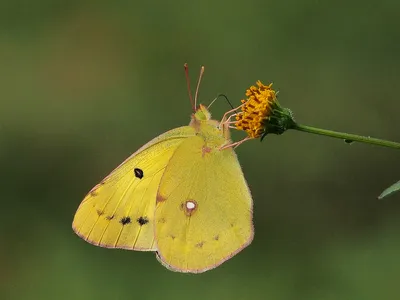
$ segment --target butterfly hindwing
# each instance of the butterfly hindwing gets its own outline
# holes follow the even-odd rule
[[[154,215],[156,195],[160,180],[165,168],[174,152],[183,141],[194,134],[194,130],[187,125],[167,132],[154,139],[133,154],[87,194],[78,209],[73,222],[73,227],[76,233],[90,243],[104,247],[147,251],[156,250],[154,238]]]
[[[157,196],[155,228],[159,260],[170,269],[182,272],[202,272],[217,266],[237,253],[251,242],[253,237],[252,210],[252,199],[237,158],[231,147],[220,151],[218,146],[209,145],[202,136],[198,135],[187,139],[181,143],[172,156],[163,174]]]

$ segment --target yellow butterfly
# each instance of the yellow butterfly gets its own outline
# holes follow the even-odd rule
[[[173,129],[155,138],[142,147],[121,164],[89,192],[80,205],[73,220],[73,229],[82,238],[92,244],[103,247],[156,252],[158,260],[170,270],[181,272],[200,273],[218,266],[236,254],[251,243],[254,234],[252,218],[252,198],[230,139],[229,129],[227,123],[211,120],[211,114],[205,106],[196,104],[198,89],[204,68],[202,67],[193,103],[188,80],[189,95],[194,108],[189,126],[185,126]],[[185,71],[188,78],[188,69],[185,63]]]

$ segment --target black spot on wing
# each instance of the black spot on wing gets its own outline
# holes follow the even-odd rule
[[[124,225],[131,223],[131,218],[129,217],[123,217],[120,221],[121,224]]]
[[[143,170],[138,168],[135,168],[134,171],[135,178],[136,177],[140,179],[142,179],[144,175]]]
[[[148,223],[149,221],[147,217],[139,217],[137,220],[138,224],[141,226],[142,226]]]

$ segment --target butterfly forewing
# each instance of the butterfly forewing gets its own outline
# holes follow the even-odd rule
[[[154,214],[157,191],[161,177],[169,160],[179,145],[188,137],[194,134],[193,128],[185,126],[170,131],[156,138],[140,149],[125,161],[101,182],[92,189],[83,200],[76,213],[73,223],[73,227],[76,233],[90,243],[104,247],[115,248],[122,248],[136,250],[156,250],[154,235]]]

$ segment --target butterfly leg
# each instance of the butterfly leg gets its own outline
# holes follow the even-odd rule
[[[220,123],[220,127],[230,119],[233,115],[229,116],[231,117],[226,117],[230,114],[231,114],[244,106],[244,104],[243,104],[239,106],[238,107],[228,111],[224,114],[222,118]]]
[[[219,148],[219,150],[223,150],[231,147],[233,148],[237,148],[240,145],[246,141],[253,139],[252,137],[247,137],[237,142],[236,142],[230,144],[224,145]]]
[[[227,126],[227,128],[231,128],[236,129],[236,127],[232,126],[232,125],[236,123],[236,121],[232,121],[230,120],[238,114],[233,114],[229,116],[225,121],[220,123],[220,127],[222,126],[224,126],[222,127]]]

